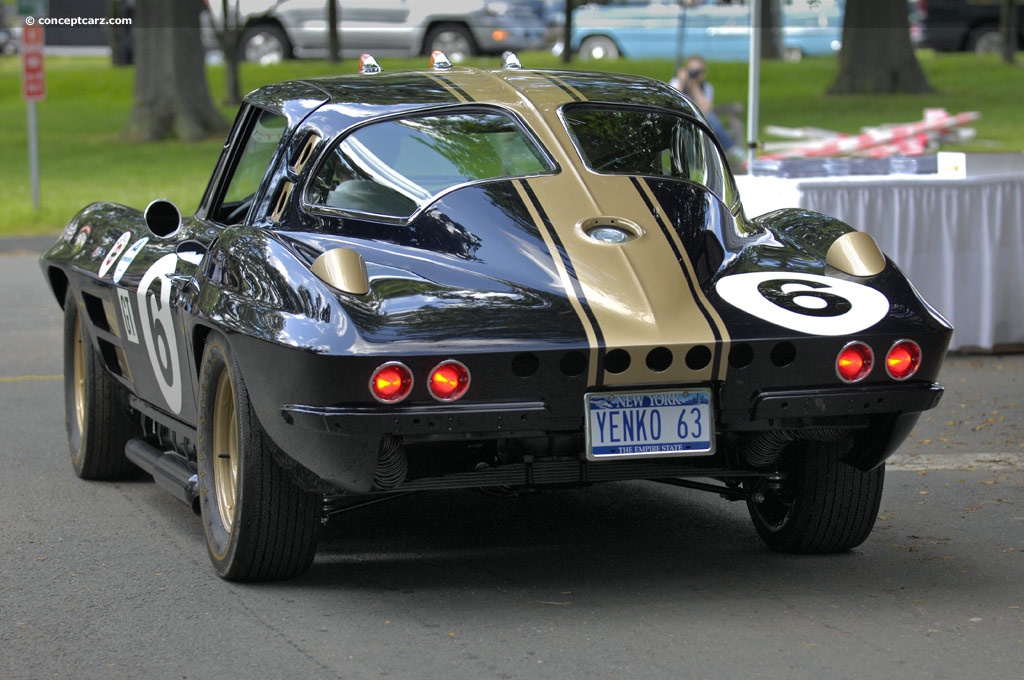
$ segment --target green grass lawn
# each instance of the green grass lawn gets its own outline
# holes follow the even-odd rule
[[[142,207],[157,196],[175,201],[184,213],[191,213],[198,203],[224,139],[220,138],[188,145],[173,141],[139,144],[126,141],[122,135],[131,106],[134,71],[129,68],[113,68],[106,59],[82,57],[48,57],[46,63],[48,98],[37,104],[40,137],[41,207],[37,212],[32,205],[28,166],[26,106],[20,95],[20,61],[15,57],[1,57],[0,66],[0,235],[56,233],[79,208],[99,199]],[[760,123],[764,125],[815,126],[856,134],[862,126],[918,120],[926,107],[943,107],[952,112],[979,110],[983,117],[975,123],[977,139],[956,149],[970,151],[1024,151],[1024,127],[1021,123],[1024,69],[986,57],[924,53],[919,57],[936,92],[930,95],[874,97],[825,95],[838,67],[835,59],[809,59],[797,64],[771,61],[762,65]],[[251,89],[269,82],[355,70],[354,59],[335,66],[322,61],[297,61],[266,67],[245,65],[242,75],[243,89]],[[720,102],[746,102],[747,64],[713,63],[708,70]],[[594,68],[647,75],[666,80],[672,75],[672,61],[622,61],[598,64],[574,62],[572,68]],[[523,54],[525,67],[562,68],[562,63],[546,53]],[[211,66],[208,73],[215,101],[223,97],[223,69]],[[424,60],[380,60],[384,69],[423,68]],[[234,110],[223,108],[226,121],[233,119]],[[494,65],[495,59],[481,59],[479,65]]]

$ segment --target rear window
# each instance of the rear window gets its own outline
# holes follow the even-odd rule
[[[563,112],[563,119],[587,167],[596,173],[657,176],[683,179],[704,186],[730,206],[736,197],[726,161],[708,132],[695,121],[668,111],[636,107],[582,106],[566,106]]]
[[[346,212],[366,213],[389,218],[406,218],[440,194],[454,187],[488,180],[546,174],[554,171],[554,165],[511,116],[497,111],[462,110],[383,121],[364,126],[343,138],[320,165],[307,192],[307,202],[315,207]]]

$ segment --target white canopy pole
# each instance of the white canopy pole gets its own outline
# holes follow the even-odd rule
[[[748,86],[747,123],[747,156],[748,168],[752,167],[752,163],[758,156],[759,104],[760,58],[761,50],[761,28],[762,4],[765,0],[753,0],[751,4]]]

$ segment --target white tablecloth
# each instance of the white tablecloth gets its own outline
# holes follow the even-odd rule
[[[996,349],[1008,345],[1024,345],[1024,172],[947,180],[933,175],[796,179],[742,176],[737,178],[747,215],[753,216],[781,207],[798,207],[830,214],[873,236],[882,248],[903,270],[926,299],[956,326],[950,349]]]

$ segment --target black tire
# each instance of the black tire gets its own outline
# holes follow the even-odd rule
[[[791,479],[780,494],[768,496],[763,502],[747,501],[748,509],[758,534],[770,549],[784,553],[836,553],[853,549],[865,541],[873,529],[882,497],[884,482],[884,465],[865,472],[841,462],[841,458],[849,449],[850,441],[844,440],[836,442],[798,442],[785,454]]]
[[[614,60],[620,58],[621,53],[616,43],[612,38],[605,36],[589,36],[582,41],[579,50],[579,56],[584,60],[599,60],[603,59]]]
[[[126,391],[106,370],[101,359],[92,345],[77,302],[70,290],[66,295],[64,307],[64,373],[65,417],[71,462],[78,477],[91,480],[112,480],[136,477],[140,471],[127,459],[124,450],[125,444],[139,433],[140,425],[130,414]]]
[[[291,43],[283,29],[274,24],[259,24],[245,28],[240,41],[240,56],[244,61],[266,65],[292,58],[293,50]]]
[[[453,64],[461,62],[470,57],[478,54],[479,52],[474,39],[468,28],[460,24],[446,23],[432,27],[427,34],[424,43],[424,52],[428,57],[435,51],[442,51]]]
[[[784,61],[792,63],[800,63],[804,57],[804,54],[801,48],[797,47],[785,47],[783,50],[783,57]]]
[[[274,445],[264,431],[253,409],[239,368],[225,340],[212,335],[205,347],[200,374],[198,464],[201,512],[209,556],[218,575],[226,580],[252,582],[292,578],[307,571],[315,557],[322,510],[322,496],[300,489],[274,459]]]
[[[997,25],[984,25],[973,30],[969,35],[967,41],[967,50],[975,53],[979,55],[994,54],[1000,54],[1002,50],[1004,41],[1002,33]]]

